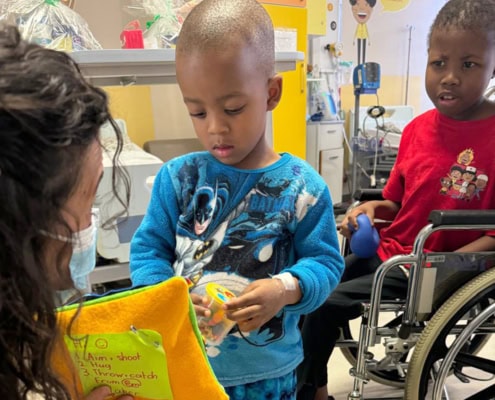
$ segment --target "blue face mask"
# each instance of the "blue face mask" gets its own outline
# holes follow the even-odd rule
[[[81,231],[72,234],[70,238],[52,233],[42,230],[40,233],[51,238],[72,244],[72,255],[69,264],[70,275],[74,285],[72,289],[61,290],[57,291],[57,301],[60,305],[64,304],[78,293],[77,290],[85,292],[90,292],[89,274],[95,269],[96,261],[96,234],[99,221],[99,216],[98,209],[92,208],[92,216],[91,225]]]
[[[96,219],[97,218],[93,217],[92,224],[87,228],[72,235],[73,251],[69,265],[71,277],[76,288],[83,291],[88,291],[90,285],[89,282],[89,274],[94,270],[96,263],[96,234],[97,230]]]

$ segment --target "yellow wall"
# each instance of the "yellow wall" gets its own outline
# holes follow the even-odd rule
[[[129,87],[104,87],[103,89],[109,94],[111,111],[114,118],[120,118],[126,121],[128,134],[133,142],[142,147],[143,143],[155,138],[151,99],[149,86],[131,86]]]
[[[306,69],[305,62],[297,62],[295,70],[282,73],[283,81],[283,89],[282,98],[278,106],[273,112],[273,139],[274,149],[278,152],[288,152],[301,158],[306,159]],[[306,53],[307,47],[307,8],[270,5],[263,5],[269,14],[275,27],[293,28],[297,29],[297,50]]]
[[[308,34],[315,35],[326,35],[327,31],[327,0],[308,0],[307,5]]]

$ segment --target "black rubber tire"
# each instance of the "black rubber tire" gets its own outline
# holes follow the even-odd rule
[[[495,268],[492,268],[471,280],[454,293],[440,308],[429,322],[423,331],[419,340],[416,345],[409,364],[406,380],[404,400],[423,400],[427,394],[431,368],[435,362],[442,359],[448,351],[447,337],[454,326],[461,321],[467,312],[478,305],[482,306],[495,297]],[[477,334],[470,348],[465,349],[465,353],[476,354],[490,337],[485,334]]]

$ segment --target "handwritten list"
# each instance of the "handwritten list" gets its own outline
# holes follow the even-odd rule
[[[161,335],[156,331],[131,327],[130,331],[119,333],[94,334],[71,336],[65,335],[64,339],[73,360],[78,369],[84,393],[88,393],[97,386],[106,385],[110,386],[115,395],[128,394],[152,400],[173,400],[169,379],[166,356],[163,346]]]

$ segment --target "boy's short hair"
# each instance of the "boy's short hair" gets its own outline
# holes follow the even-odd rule
[[[437,15],[431,27],[428,39],[428,44],[432,33],[435,29],[447,30],[468,30],[475,31],[480,30],[489,33],[495,33],[495,0],[449,0],[442,8]]]
[[[272,21],[263,7],[256,0],[204,0],[192,10],[183,23],[176,46],[176,54],[186,54],[193,51],[220,50],[233,46],[238,47],[242,45],[249,46],[255,51],[261,69],[270,77],[275,73],[274,34]]]

